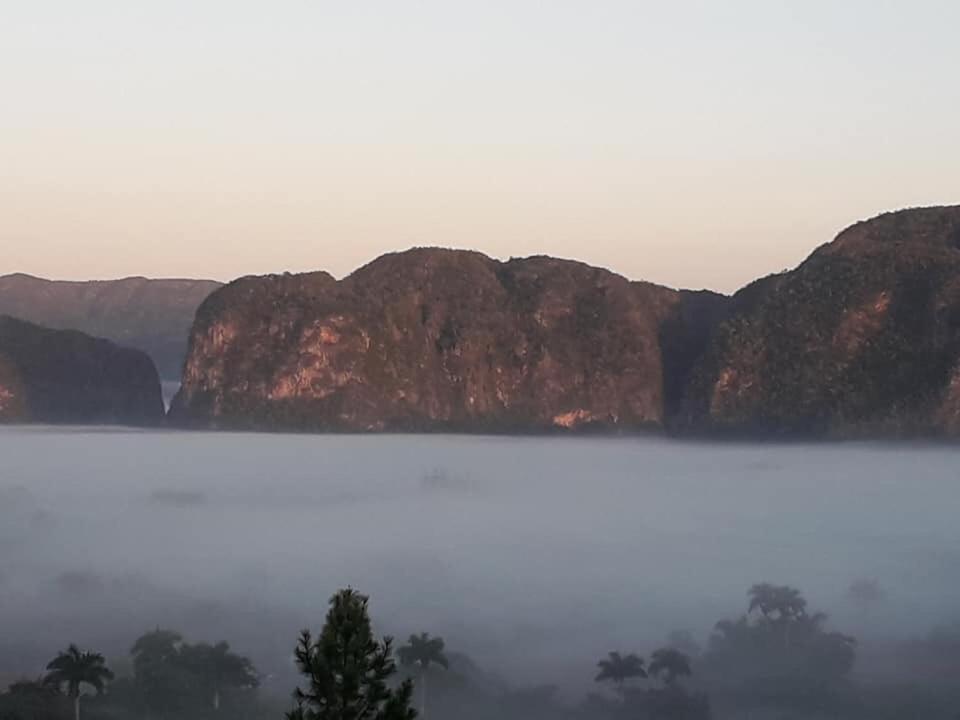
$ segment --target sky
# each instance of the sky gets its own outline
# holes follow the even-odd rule
[[[905,206],[960,203],[960,84],[959,4],[952,0],[749,0],[652,2],[609,0],[362,1],[128,0],[0,0],[0,273],[19,271],[68,280],[132,275],[231,278],[244,274],[325,269],[340,277],[384,252],[425,245],[472,248],[503,259],[541,253],[569,257],[670,286],[732,290],[759,276],[793,266],[853,221]]]

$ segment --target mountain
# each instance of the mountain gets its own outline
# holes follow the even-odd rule
[[[424,248],[383,256],[339,282],[325,273],[244,278],[213,293],[197,312],[181,391],[171,408],[174,423],[212,427],[361,431],[369,430],[540,431],[556,428],[622,430],[664,428],[680,435],[818,438],[960,436],[960,207],[932,207],[888,213],[846,229],[793,270],[760,279],[728,298],[710,293],[690,293],[627,280],[606,270],[546,257],[499,262],[476,253]]]
[[[162,421],[164,412],[158,375],[152,360],[140,351],[118,347],[110,341],[91,337],[75,331],[52,330],[6,316],[0,316],[0,422],[82,423],[87,424],[111,423],[134,425],[154,424]]]
[[[960,207],[934,207],[894,212],[854,225],[817,250],[795,270],[762,279],[738,292],[731,300],[729,317],[718,327],[703,354],[696,362],[678,406],[677,429],[701,433],[816,437],[953,436],[960,434]]]
[[[666,412],[710,335],[701,318],[722,316],[727,298],[711,293],[683,293],[646,283],[630,281],[611,272],[575,262],[540,257],[500,262],[478,253],[439,249],[419,249],[382,256],[339,282],[325,272],[243,278],[214,292],[198,309],[180,391],[170,410],[173,423],[204,427],[360,431],[539,431],[553,429],[635,429],[663,427]]]
[[[82,282],[52,281],[23,274],[0,276],[0,313],[52,328],[76,330],[142,350],[152,357],[163,379],[176,380],[180,377],[190,327],[197,307],[221,283],[205,280],[155,280],[138,277],[119,280]]]

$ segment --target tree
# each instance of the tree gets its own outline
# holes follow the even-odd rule
[[[806,613],[806,601],[802,596],[799,590],[788,586],[777,586],[767,583],[753,585],[748,592],[750,599],[748,614],[758,610],[764,618],[776,621],[787,621],[803,617]]]
[[[247,658],[231,653],[229,643],[221,642],[215,645],[211,645],[203,643],[195,645],[185,645],[180,649],[179,662],[199,686],[199,691],[211,701],[214,711],[219,711],[222,691],[228,688],[256,688],[259,684],[259,680],[251,661]]]
[[[644,667],[644,660],[635,654],[630,654],[623,656],[618,652],[610,652],[607,659],[600,660],[597,664],[601,670],[595,678],[595,682],[612,682],[620,695],[623,695],[623,688],[626,681],[635,678],[647,678],[647,673]]]
[[[57,688],[66,688],[67,696],[73,700],[75,720],[80,720],[80,707],[81,685],[93,687],[97,694],[101,694],[109,681],[115,676],[106,666],[105,658],[101,654],[92,652],[82,652],[74,643],[47,665],[47,673],[44,679],[44,683]]]
[[[413,720],[418,714],[410,707],[413,689],[412,683],[408,679],[392,690],[387,683],[396,672],[396,665],[392,657],[392,639],[387,637],[378,642],[373,635],[368,610],[368,598],[349,588],[340,591],[332,597],[323,629],[315,640],[308,629],[302,632],[295,650],[295,659],[298,667],[309,683],[305,690],[298,687],[293,694],[298,707],[287,714],[288,720]]]
[[[788,587],[760,584],[751,588],[748,612],[736,619],[718,622],[710,639],[708,650],[698,664],[714,690],[735,697],[742,706],[789,708],[798,711],[839,707],[847,690],[847,679],[855,660],[855,640],[850,636],[826,630],[826,616],[821,613],[808,613],[806,601],[798,591]]]
[[[649,666],[649,675],[661,679],[665,685],[672,686],[681,677],[690,677],[692,673],[689,657],[683,653],[673,648],[662,648],[657,650],[652,654]]]
[[[444,652],[445,643],[442,638],[438,637],[431,638],[427,632],[419,635],[411,635],[406,646],[399,648],[398,655],[401,664],[405,666],[417,667],[419,672],[419,681],[421,685],[421,716],[426,717],[427,681],[426,673],[431,663],[448,670],[449,664]]]
[[[60,720],[63,716],[61,705],[64,697],[58,688],[45,683],[42,677],[38,680],[22,680],[12,683],[0,697],[0,720]]]
[[[162,714],[173,714],[181,711],[182,701],[188,692],[190,680],[180,662],[180,652],[184,645],[182,636],[176,632],[158,628],[137,639],[131,650],[133,660],[134,680],[137,691],[148,712]]]

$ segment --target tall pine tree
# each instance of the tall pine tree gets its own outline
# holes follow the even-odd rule
[[[294,652],[298,667],[309,683],[306,689],[297,688],[293,694],[298,707],[287,714],[288,720],[414,720],[417,712],[410,707],[413,687],[409,680],[390,688],[389,680],[397,670],[392,655],[392,639],[388,637],[379,642],[374,638],[368,611],[368,598],[350,589],[338,591],[331,599],[322,633],[315,640],[308,630],[303,631]]]

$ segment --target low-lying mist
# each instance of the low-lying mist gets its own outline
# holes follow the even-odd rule
[[[261,435],[36,428],[0,429],[0,584],[0,674],[33,676],[68,641],[97,648],[120,669],[135,637],[155,627],[173,628],[196,640],[225,640],[252,659],[265,678],[265,688],[286,695],[294,683],[291,653],[300,628],[321,626],[330,594],[349,585],[369,594],[377,631],[403,637],[422,630],[444,637],[449,648],[517,687],[555,684],[572,701],[591,689],[598,659],[611,650],[650,652],[675,631],[687,631],[702,648],[717,621],[745,613],[747,588],[761,581],[800,587],[812,608],[829,613],[828,626],[858,638],[856,676],[866,678],[895,677],[902,649],[960,621],[960,525],[957,521],[958,451],[939,446],[702,444],[649,439]]]

